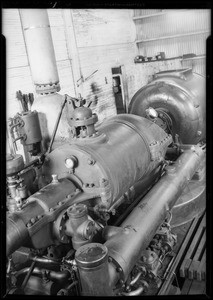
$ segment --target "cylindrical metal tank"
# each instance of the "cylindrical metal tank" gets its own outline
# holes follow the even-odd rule
[[[30,66],[31,71],[34,83],[36,86],[36,91],[39,93],[44,93],[55,92],[60,90],[59,80],[57,68],[50,27],[47,10],[43,9],[20,9],[19,11],[25,40]]]
[[[165,154],[168,145],[172,142],[172,138],[159,127],[148,119],[132,115],[120,115],[106,120],[99,129],[99,133],[94,137],[71,140],[69,144],[65,144],[57,148],[49,154],[43,167],[43,175],[51,180],[51,174],[57,174],[58,178],[67,177],[79,185],[83,190],[98,191],[102,188],[108,191],[107,200],[107,207],[121,197],[129,188],[146,175],[147,176],[160,164]],[[66,162],[71,159],[75,158],[75,166]]]
[[[19,130],[20,134],[25,135],[25,138],[22,143],[25,145],[31,145],[40,142],[42,139],[40,126],[39,122],[38,115],[37,111],[26,111],[28,112],[23,112],[19,114],[18,115],[23,122],[23,126],[21,126]]]
[[[43,9],[20,9],[19,11],[28,57],[33,81],[36,89],[37,95],[33,104],[32,105],[32,110],[37,110],[38,112],[43,141],[42,142],[43,149],[47,151],[57,118],[64,100],[62,95],[55,93],[60,90],[59,79],[53,43],[47,10]],[[66,112],[64,108],[55,138],[55,142],[69,137],[66,115]]]
[[[136,92],[131,101],[129,107],[129,113],[144,117],[146,116],[146,110],[150,107],[161,110],[168,114],[172,121],[172,127],[173,135],[178,134],[181,142],[185,144],[195,144],[204,139],[205,137],[205,110],[206,102],[205,97],[206,83],[205,78],[201,75],[193,73],[191,69],[182,69],[180,70],[173,70],[156,73],[153,81]]]
[[[76,251],[75,258],[77,264],[80,277],[81,281],[81,295],[94,296],[101,296],[103,295],[108,296],[112,296],[112,291],[109,284],[110,283],[109,279],[108,262],[108,250],[106,246],[99,243],[91,243],[81,247]]]
[[[117,263],[121,268],[120,275],[125,281],[136,262],[140,256],[141,250],[146,248],[149,244],[156,231],[165,219],[167,212],[172,209],[175,203],[202,161],[205,155],[205,148],[198,144],[198,145],[191,149],[185,151],[173,165],[168,167],[165,173],[158,182],[137,205],[121,225],[119,232],[108,239],[105,244],[109,251],[109,255],[117,262],[113,272],[111,267],[111,283],[114,287],[118,278],[118,274],[116,271]]]

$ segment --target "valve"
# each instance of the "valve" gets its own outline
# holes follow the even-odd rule
[[[65,230],[66,235],[71,236],[72,236],[72,240],[73,248],[77,249],[81,246],[89,242],[92,238],[96,230],[95,226],[95,222],[90,218],[89,217],[87,213],[87,209],[86,205],[80,203],[78,204],[74,204],[67,209],[67,214],[69,218],[66,223],[66,232]]]

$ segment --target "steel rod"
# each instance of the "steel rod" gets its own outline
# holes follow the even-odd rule
[[[49,147],[47,151],[47,153],[50,153],[52,148],[52,147],[55,137],[58,127],[59,123],[61,118],[62,112],[67,101],[67,95],[65,95],[65,97],[64,101],[62,105],[59,113],[57,119],[53,132]]]
[[[33,261],[33,262],[30,267],[28,272],[21,286],[21,289],[23,289],[23,291],[32,273],[36,263],[36,261]]]

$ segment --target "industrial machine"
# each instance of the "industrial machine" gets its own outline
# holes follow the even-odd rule
[[[165,279],[163,275],[168,269],[167,258],[174,248],[179,238],[172,230],[178,226],[188,222],[195,217],[201,215],[205,208],[205,78],[187,69],[157,73],[152,82],[140,89],[133,97],[129,106],[129,113],[117,115],[107,119],[97,127],[98,117],[90,108],[86,101],[72,98],[67,95],[63,97],[51,139],[43,132],[42,115],[38,118],[40,111],[38,106],[26,113],[19,113],[11,120],[10,129],[14,142],[20,138],[25,149],[31,156],[31,161],[25,165],[22,156],[14,153],[7,156],[7,221],[6,232],[7,272],[7,294],[87,296],[127,296],[156,294]],[[65,124],[68,134],[62,139],[57,139],[59,125]],[[64,108],[66,108],[66,119],[60,120]],[[52,96],[59,98],[55,89]],[[39,93],[42,86],[39,82]]]
[[[96,130],[97,115],[84,105],[77,107],[73,101],[73,110],[68,117],[67,122],[71,128],[69,141],[63,141],[52,150],[43,153],[29,165],[25,166],[21,155],[7,155],[8,201],[6,244],[8,259],[7,277],[9,293],[64,295],[145,295],[152,281],[160,287],[158,273],[164,258],[173,249],[178,237],[172,233],[172,228],[190,220],[205,210],[205,185],[204,181],[205,153],[204,98],[200,95],[193,98],[195,91],[187,90],[187,81],[191,84],[194,79],[203,82],[203,78],[193,74],[189,69],[181,71],[157,74],[157,79],[137,92],[131,101],[129,114],[117,115],[106,120]],[[15,116],[13,124],[26,144],[29,152],[41,141],[41,134],[36,112]],[[173,97],[169,94],[171,90]]]

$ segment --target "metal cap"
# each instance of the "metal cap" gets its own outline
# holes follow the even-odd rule
[[[72,118],[75,120],[82,120],[87,119],[92,117],[92,110],[90,108],[86,107],[78,107],[80,108],[76,108],[73,112]]]
[[[87,206],[81,203],[77,204],[74,204],[67,209],[67,213],[69,217],[74,218],[79,218],[85,215],[86,215],[87,211]]]
[[[14,175],[23,169],[24,165],[24,163],[23,156],[19,154],[14,155],[10,154],[7,154],[6,159],[6,172],[7,176],[11,176]]]
[[[80,247],[76,252],[75,257],[76,262],[79,267],[90,268],[92,268],[100,265],[106,261],[108,253],[108,250],[106,246],[99,243],[90,243]]]

